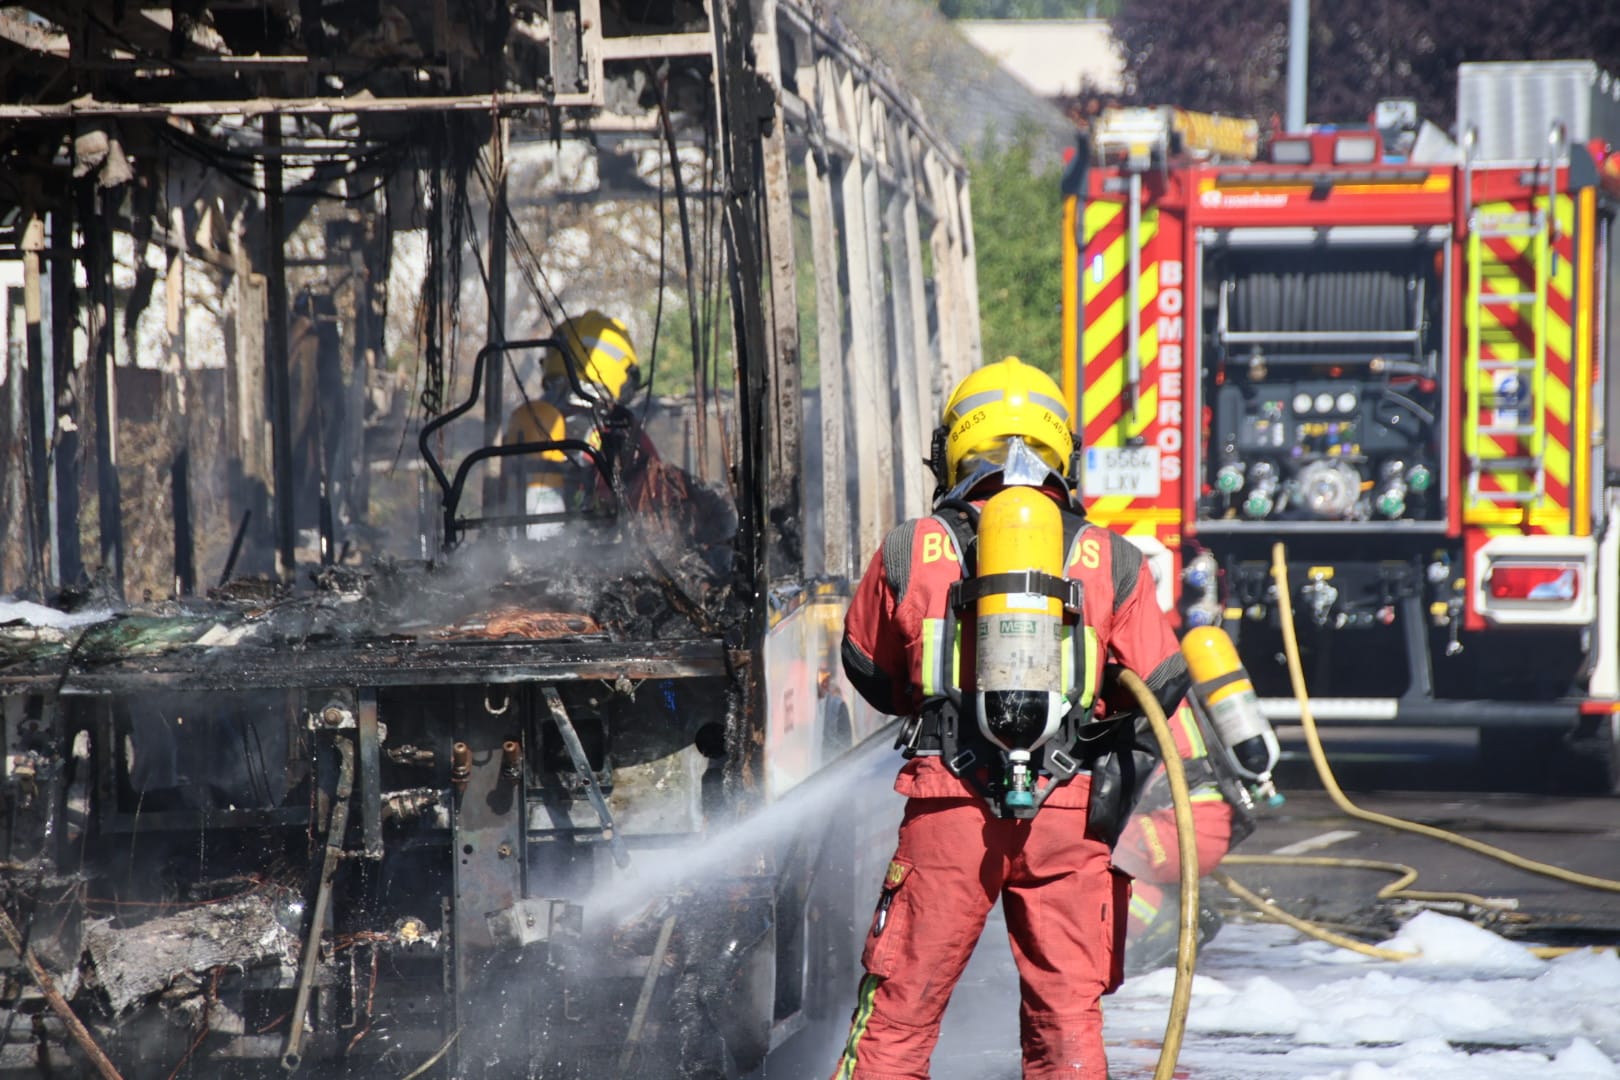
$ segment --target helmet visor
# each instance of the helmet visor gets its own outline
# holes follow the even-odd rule
[[[589,407],[592,402],[575,391],[572,383],[565,372],[546,373],[542,381],[542,400],[560,407],[580,409]]]
[[[958,466],[958,482],[951,494],[959,498],[993,476],[999,476],[1002,486],[1026,486],[1039,487],[1054,483],[1061,486],[1063,482],[1063,464],[1057,461],[1055,451],[1043,446],[1032,446],[1019,436],[1000,436],[981,444],[963,456]]]

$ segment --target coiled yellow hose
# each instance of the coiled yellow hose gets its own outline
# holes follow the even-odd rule
[[[1620,892],[1620,880],[1597,877],[1536,861],[1480,841],[1438,828],[1363,809],[1352,804],[1338,784],[1328,764],[1309,704],[1295,631],[1284,545],[1279,542],[1272,546],[1272,573],[1277,585],[1277,598],[1287,664],[1292,687],[1300,708],[1300,720],[1311,757],[1321,781],[1335,805],[1349,817],[1447,842],[1525,871],[1598,890]],[[1475,904],[1480,899],[1469,894],[1431,893],[1416,894],[1403,890],[1398,895],[1413,899],[1456,899]]]
[[[1543,863],[1453,832],[1363,809],[1352,803],[1339,786],[1328,763],[1309,703],[1295,630],[1284,545],[1278,542],[1272,548],[1272,573],[1276,582],[1280,621],[1291,685],[1300,708],[1300,721],[1316,772],[1334,804],[1348,817],[1450,843],[1525,871],[1585,887],[1620,893],[1620,881],[1598,877]],[[1378,891],[1378,898],[1434,902],[1455,901],[1487,909],[1504,907],[1504,903],[1469,893],[1409,889],[1418,876],[1417,870],[1403,864],[1361,859],[1321,856],[1227,855],[1222,865],[1291,865],[1374,870],[1396,874],[1397,879]],[[1270,918],[1319,940],[1380,960],[1407,960],[1419,955],[1369,945],[1330,931],[1292,915],[1240,884],[1220,869],[1211,875],[1219,884]],[[1579,950],[1561,947],[1540,947],[1529,950],[1536,956],[1548,958]]]

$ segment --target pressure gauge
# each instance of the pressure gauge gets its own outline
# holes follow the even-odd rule
[[[1357,394],[1349,391],[1339,393],[1336,403],[1338,412],[1347,414],[1354,411],[1358,402]]]
[[[1316,411],[1320,413],[1326,414],[1332,411],[1334,404],[1334,398],[1332,394],[1325,391],[1316,395],[1314,403]]]
[[[1295,395],[1293,402],[1293,409],[1296,414],[1307,414],[1311,411],[1312,399],[1311,395],[1307,393],[1302,392]]]

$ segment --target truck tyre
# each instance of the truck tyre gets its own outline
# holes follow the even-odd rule
[[[1492,790],[1552,794],[1620,794],[1620,737],[1617,733],[1615,716],[1591,717],[1573,734],[1537,728],[1486,728],[1480,731],[1481,780]]]
[[[1582,727],[1568,740],[1569,767],[1577,790],[1592,790],[1604,795],[1620,795],[1620,713],[1583,718]]]

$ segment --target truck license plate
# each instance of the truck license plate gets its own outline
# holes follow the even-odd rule
[[[1090,498],[1109,496],[1156,497],[1160,494],[1160,473],[1159,450],[1155,447],[1104,448],[1091,447],[1085,450],[1082,487],[1083,496]]]

